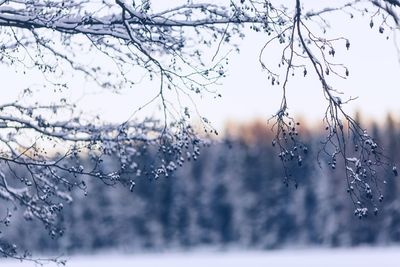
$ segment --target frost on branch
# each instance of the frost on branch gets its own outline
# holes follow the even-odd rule
[[[21,211],[25,220],[39,220],[43,225],[52,239],[63,235],[62,214],[64,207],[73,201],[72,192],[79,189],[84,196],[88,193],[86,185],[89,179],[95,179],[107,186],[125,185],[132,191],[137,179],[156,179],[170,175],[187,160],[196,159],[205,143],[197,137],[191,127],[180,121],[167,126],[154,120],[149,119],[138,122],[131,121],[118,125],[104,124],[100,121],[93,120],[87,121],[75,115],[74,106],[64,102],[63,106],[45,105],[26,106],[17,102],[1,105],[2,112],[0,118],[2,129],[0,136],[0,197],[2,201],[2,207],[9,207],[1,222],[0,231],[5,231],[12,223],[12,215],[15,210]],[[29,255],[21,255],[15,245],[10,246],[2,245],[0,252],[3,256],[19,258],[29,257]],[[64,121],[52,119],[55,113],[61,113],[69,118]],[[145,160],[147,154],[153,155],[156,160],[150,162]],[[113,160],[118,164],[110,164]]]
[[[389,166],[381,148],[345,110],[344,106],[354,98],[347,98],[331,84],[333,78],[347,78],[352,72],[344,65],[334,60],[342,48],[351,51],[351,39],[343,37],[327,37],[329,23],[325,15],[340,11],[352,18],[360,13],[371,18],[369,26],[383,35],[398,26],[398,2],[390,0],[349,2],[342,6],[317,10],[304,10],[303,1],[297,0],[290,5],[280,7],[271,1],[239,0],[220,5],[208,1],[204,3],[189,1],[160,10],[150,1],[129,1],[119,0],[91,1],[87,0],[45,1],[0,0],[0,59],[2,63],[21,72],[39,71],[52,90],[68,90],[68,81],[75,75],[97,84],[101,88],[117,91],[137,85],[144,81],[154,81],[157,92],[151,100],[143,105],[140,109],[155,101],[159,104],[162,115],[160,120],[150,119],[137,121],[134,114],[125,122],[118,125],[106,124],[99,120],[89,120],[76,113],[74,106],[65,101],[55,104],[27,104],[17,101],[0,105],[0,141],[1,145],[0,198],[13,208],[23,208],[26,220],[36,219],[42,222],[52,238],[63,234],[60,216],[63,208],[71,199],[69,194],[75,187],[86,193],[86,179],[93,178],[111,186],[121,183],[133,190],[137,177],[157,178],[168,175],[187,160],[195,160],[203,144],[185,120],[191,117],[190,109],[185,104],[173,105],[171,98],[193,103],[193,96],[207,94],[220,95],[209,87],[227,75],[224,44],[232,44],[235,49],[235,39],[244,37],[244,28],[248,26],[252,31],[271,37],[261,50],[259,60],[271,84],[282,89],[283,96],[279,111],[275,114],[273,126],[276,134],[273,142],[278,148],[285,172],[284,182],[297,181],[289,172],[292,163],[301,167],[308,148],[302,145],[297,122],[289,116],[286,94],[291,77],[299,73],[304,78],[313,76],[319,80],[327,105],[324,121],[327,133],[320,152],[330,157],[329,164],[335,170],[338,158],[344,163],[349,193],[355,205],[356,215],[363,217],[368,214],[368,204],[376,208],[376,201],[381,199],[377,168],[389,167],[395,176],[398,170]],[[273,43],[281,47],[281,56],[274,67],[266,54]],[[158,161],[145,166],[141,160],[143,153],[158,153]],[[0,253],[6,256],[14,256],[14,246],[0,245]],[[216,132],[194,107],[207,133]],[[113,170],[106,169],[106,163],[118,158],[119,167]],[[6,228],[10,222],[7,212],[3,221]],[[129,169],[135,172],[123,175]],[[23,170],[15,171],[21,165]]]
[[[254,1],[243,1],[253,4],[260,14],[264,12],[279,14],[279,22],[274,24],[274,29],[265,27],[261,30],[271,36],[262,49],[258,60],[266,72],[272,86],[282,87],[283,95],[279,111],[272,118],[274,122],[272,128],[276,134],[273,145],[278,147],[280,157],[285,173],[285,183],[291,179],[297,184],[296,179],[292,177],[289,162],[294,160],[301,166],[303,158],[303,154],[299,152],[302,145],[298,135],[298,126],[288,112],[287,89],[291,77],[296,75],[300,72],[303,77],[308,76],[311,69],[320,81],[320,85],[327,103],[327,107],[323,121],[325,125],[327,134],[319,152],[318,163],[324,157],[328,158],[327,164],[332,170],[337,169],[338,160],[344,165],[348,187],[347,191],[355,206],[355,214],[361,218],[373,213],[378,214],[378,203],[384,200],[381,190],[386,178],[379,175],[382,168],[387,174],[391,168],[393,174],[397,176],[397,169],[391,165],[382,148],[353,117],[346,112],[345,106],[355,98],[344,99],[344,93],[332,86],[333,78],[346,79],[350,74],[349,68],[339,62],[335,62],[335,55],[341,51],[351,50],[351,41],[343,36],[328,38],[329,28],[328,20],[322,17],[326,14],[338,11],[349,13],[350,19],[354,19],[355,13],[360,13],[364,16],[371,16],[371,20],[381,21],[379,32],[383,33],[383,28],[389,28],[393,30],[398,26],[398,13],[399,4],[395,1],[377,1],[372,4],[373,11],[356,3],[348,3],[342,6],[315,11],[304,12],[303,1],[297,0],[295,6],[291,9],[284,7],[275,10],[269,5],[259,5]],[[278,61],[276,70],[271,67],[270,57],[266,56],[268,50],[273,44],[281,48],[281,56]],[[383,19],[379,19],[377,15],[382,15]]]
[[[143,104],[139,110],[156,101],[161,108],[161,119],[148,119],[137,121],[134,113],[122,124],[107,124],[98,119],[85,119],[84,114],[77,113],[75,106],[63,98],[57,104],[27,103],[25,97],[33,92],[28,88],[20,99],[0,106],[0,151],[0,197],[12,215],[14,209],[22,210],[26,220],[40,220],[51,237],[55,238],[63,234],[62,209],[73,200],[70,193],[77,188],[87,194],[87,179],[96,179],[108,186],[122,184],[133,190],[136,179],[156,179],[169,175],[187,160],[196,160],[204,144],[184,119],[191,116],[186,106],[177,106],[170,102],[171,97],[192,101],[192,96],[207,93],[217,95],[209,87],[224,76],[225,54],[216,53],[211,59],[203,56],[202,51],[221,40],[228,44],[232,35],[240,33],[241,21],[253,21],[245,14],[237,14],[229,8],[212,4],[185,4],[154,12],[149,1],[133,4],[125,1],[94,1],[78,0],[56,1],[0,1],[0,27],[2,43],[0,50],[1,62],[20,72],[28,73],[36,70],[40,72],[47,86],[56,91],[68,90],[68,80],[74,75],[95,83],[102,88],[117,91],[137,85],[143,81],[154,81],[158,89],[151,101]],[[16,246],[1,244],[0,254],[23,259],[30,256],[19,254]],[[146,153],[157,154],[157,162],[146,162],[142,159]],[[215,132],[207,120],[200,117],[206,132]],[[2,232],[12,222],[8,212],[1,227]],[[110,170],[109,163],[117,158],[118,167]],[[226,25],[232,22],[231,26],[226,32]]]

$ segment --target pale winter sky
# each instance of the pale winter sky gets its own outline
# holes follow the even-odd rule
[[[379,33],[377,27],[370,29],[369,24],[369,18],[363,18],[359,16],[351,20],[348,14],[336,13],[330,19],[332,29],[328,31],[328,36],[333,37],[343,36],[349,39],[351,43],[350,51],[338,50],[336,61],[347,65],[351,76],[346,80],[334,79],[334,87],[344,92],[343,98],[359,96],[359,98],[348,105],[347,110],[352,111],[358,109],[362,111],[364,117],[369,118],[381,119],[389,112],[400,115],[400,63],[394,42],[395,36],[388,31],[383,34]],[[262,118],[268,118],[279,110],[281,91],[279,87],[272,87],[258,62],[258,53],[267,39],[264,34],[257,34],[249,32],[246,38],[240,44],[241,54],[231,53],[229,59],[229,66],[226,78],[221,81],[216,87],[223,97],[216,99],[212,96],[204,95],[196,100],[197,107],[201,114],[209,119],[217,129],[222,129],[224,124],[228,120],[236,120],[243,121],[257,117]],[[132,89],[125,89],[116,94],[97,89],[91,84],[77,83],[73,82],[67,94],[74,99],[78,99],[81,107],[93,114],[98,113],[104,119],[114,121],[124,121],[135,109],[153,96],[154,88],[149,84],[144,84]],[[295,77],[289,82],[288,93],[288,102],[291,113],[304,118],[313,122],[321,121],[326,106],[318,80],[314,75],[310,75],[306,78]],[[11,69],[1,66],[2,87],[0,95],[1,102],[6,102],[12,100],[20,90],[32,84],[32,77],[17,74]],[[37,96],[38,100],[48,99],[54,94],[52,89],[41,89]],[[335,1],[310,1],[312,5],[329,6]],[[157,7],[172,5],[173,1],[160,1]],[[149,112],[156,115],[160,110],[154,109]],[[215,53],[215,47],[204,53]],[[282,1],[292,6],[294,1]],[[388,35],[390,40],[385,40]]]

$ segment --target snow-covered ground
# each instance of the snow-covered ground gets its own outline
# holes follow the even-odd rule
[[[400,247],[392,247],[390,248],[371,248],[349,249],[325,249],[321,250],[317,249],[288,250],[265,252],[232,252],[197,252],[177,253],[151,254],[125,255],[119,256],[114,254],[110,255],[84,256],[77,256],[69,259],[67,266],[72,267],[215,267],[304,267],[400,267]],[[32,267],[36,265],[32,263],[22,263],[8,260],[6,261],[0,261],[0,266],[11,267]]]

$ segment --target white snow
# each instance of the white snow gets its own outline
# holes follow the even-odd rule
[[[155,254],[116,255],[114,254],[108,255],[106,254],[94,256],[77,256],[69,259],[67,266],[72,267],[107,267],[111,266],[120,267],[212,267],[300,267],[400,267],[400,247],[392,247],[388,248],[371,248],[349,249],[304,249],[273,251],[233,252],[190,252]],[[0,261],[0,266],[15,267],[32,267],[36,264],[26,262],[22,263],[15,261]]]

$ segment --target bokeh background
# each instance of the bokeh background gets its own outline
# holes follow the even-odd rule
[[[309,152],[305,157],[303,167],[294,169],[298,188],[291,182],[288,187],[283,181],[284,174],[278,152],[272,145],[273,133],[268,119],[278,110],[282,93],[278,87],[271,87],[258,62],[258,53],[268,38],[249,32],[247,38],[240,42],[241,53],[229,55],[229,67],[223,82],[214,86],[222,95],[222,99],[204,94],[195,99],[196,107],[202,116],[206,116],[220,133],[219,137],[213,137],[196,160],[190,158],[171,176],[160,179],[148,179],[140,175],[132,192],[126,187],[105,185],[96,180],[88,181],[88,193],[74,192],[74,202],[65,206],[62,221],[66,231],[61,238],[51,239],[43,225],[35,221],[26,221],[22,212],[16,211],[10,228],[4,234],[4,238],[18,241],[18,245],[37,255],[67,255],[72,258],[81,255],[141,255],[178,252],[183,255],[189,251],[215,251],[227,259],[238,252],[282,250],[290,252],[278,252],[269,260],[276,262],[297,253],[297,248],[341,248],[344,255],[351,255],[354,247],[374,247],[380,251],[374,259],[382,264],[384,258],[396,263],[395,255],[400,255],[400,179],[392,175],[391,168],[383,169],[379,175],[387,184],[381,189],[385,200],[379,204],[379,213],[360,220],[354,214],[354,206],[347,192],[345,173],[340,164],[334,170],[328,166],[329,159],[318,156],[325,134],[322,120],[326,105],[316,77],[295,77],[289,82],[288,99],[290,114],[301,122],[300,135]],[[400,89],[400,66],[396,42],[398,37],[388,32],[383,35],[369,27],[369,19],[361,16],[353,20],[346,14],[334,15],[330,20],[332,28],[329,34],[348,37],[351,42],[350,52],[338,50],[337,60],[347,65],[351,75],[345,80],[338,79],[334,84],[344,95],[344,99],[359,96],[344,108],[355,116],[381,146],[385,148],[384,152],[395,165],[400,159]],[[106,122],[123,122],[141,105],[153,96],[155,88],[152,84],[143,83],[137,88],[108,92],[77,79],[70,82],[70,90],[49,93],[47,88],[33,87],[37,99],[68,97],[85,114],[99,115]],[[41,80],[32,72],[28,78],[12,69],[1,67],[2,82],[1,101],[7,102],[17,96],[21,89]],[[153,162],[157,156],[151,147],[138,147],[143,153],[142,162]],[[368,250],[345,264],[375,262],[367,257],[375,254]],[[335,252],[327,250],[326,254],[303,254],[321,263],[325,262],[324,257],[335,257]],[[150,105],[145,113],[137,116],[158,115],[160,110]],[[237,261],[243,266],[259,256],[251,255]],[[111,158],[108,165],[112,171],[119,163]],[[315,9],[332,1],[317,1]],[[78,266],[90,266],[91,257]],[[268,259],[260,258],[257,263],[267,263]],[[294,260],[292,264],[302,265],[302,260]],[[187,262],[203,262],[197,258]],[[221,251],[234,251],[225,255]],[[135,175],[134,165],[130,175]],[[119,262],[115,257],[109,262]],[[22,176],[25,170],[17,170]],[[391,251],[388,256],[382,251]]]

